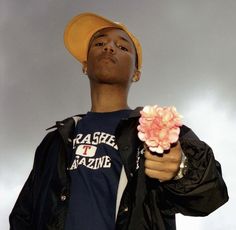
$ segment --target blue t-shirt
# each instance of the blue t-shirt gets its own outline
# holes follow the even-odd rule
[[[120,120],[127,117],[131,110],[120,110],[122,111],[108,112],[104,113],[88,112],[84,118],[77,124],[75,137],[73,141],[72,161],[70,165],[69,171],[71,178],[71,194],[69,204],[69,208],[66,220],[66,230],[111,230],[115,229],[115,220],[116,198],[119,179],[122,165],[114,134],[116,128]]]

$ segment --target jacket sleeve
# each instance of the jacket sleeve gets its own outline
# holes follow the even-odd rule
[[[180,213],[192,216],[206,216],[228,201],[228,195],[226,186],[222,177],[221,166],[215,159],[211,148],[205,143],[198,139],[198,138],[190,129],[185,126],[181,131],[180,140],[181,146],[188,160],[188,169],[185,176],[178,180],[173,180],[162,183],[159,189],[158,201],[160,206],[162,207],[162,211],[167,214]]]
[[[10,230],[21,230],[19,229],[26,230],[30,230],[32,225],[31,221],[32,209],[33,194],[32,190],[33,184],[33,178],[34,170],[32,170],[20,193],[18,198],[11,213],[9,218],[10,224]]]
[[[32,226],[34,205],[37,198],[35,192],[36,175],[38,168],[43,162],[43,154],[45,151],[46,145],[47,147],[50,140],[52,135],[49,133],[43,140],[36,150],[33,167],[28,178],[25,183],[19,195],[11,213],[9,217],[10,226],[10,230],[33,230]]]

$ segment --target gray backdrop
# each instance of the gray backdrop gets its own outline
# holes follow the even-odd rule
[[[0,150],[0,195],[1,199],[0,212],[0,229],[8,229],[8,215],[31,169],[35,149],[46,133],[45,129],[50,126],[56,121],[75,114],[86,112],[90,107],[90,99],[87,79],[82,73],[80,64],[68,53],[63,44],[63,31],[66,24],[71,17],[82,12],[91,11],[125,23],[139,37],[143,47],[143,53],[144,62],[141,80],[132,86],[129,101],[131,107],[150,104],[169,105],[175,105],[180,113],[184,116],[184,122],[191,127],[198,135],[202,139],[212,146],[216,157],[222,164],[224,177],[229,189],[230,202],[207,217],[203,218],[186,217],[178,215],[177,221],[178,229],[182,230],[193,229],[232,230],[236,229],[235,219],[236,205],[236,181],[233,177],[236,151],[235,143],[236,118],[235,89],[236,17],[236,1],[230,0],[75,0],[1,0],[0,11],[0,81]]]

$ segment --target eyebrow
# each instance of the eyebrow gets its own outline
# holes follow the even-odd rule
[[[94,36],[93,40],[103,37],[107,37],[109,35],[105,34],[99,34],[96,36]],[[120,37],[118,38],[128,43],[130,43],[130,41],[124,37],[119,35],[118,37]]]

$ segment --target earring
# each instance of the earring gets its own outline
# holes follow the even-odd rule
[[[140,77],[140,71],[136,70],[138,71],[135,71],[134,76],[133,74],[132,82],[136,82],[139,81]]]
[[[132,82],[137,82],[138,80],[137,76],[135,76],[132,78]]]
[[[85,75],[87,75],[87,67],[84,66],[82,70]]]

